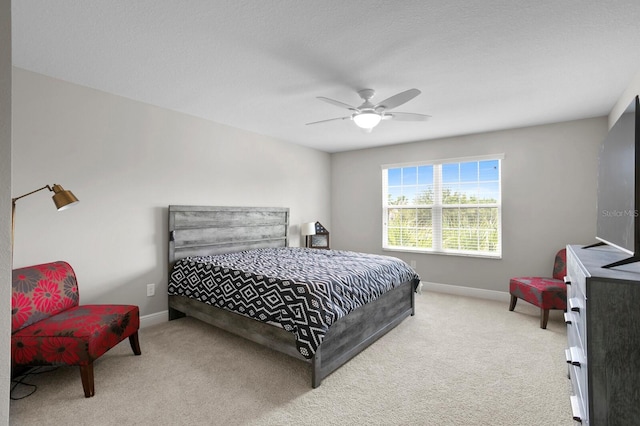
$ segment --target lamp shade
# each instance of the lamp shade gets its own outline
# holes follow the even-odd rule
[[[311,222],[309,223],[303,223],[301,226],[301,235],[306,235],[304,236],[311,235],[315,235],[316,233],[315,226],[315,222]]]
[[[79,202],[79,201],[74,195],[71,191],[64,190],[62,186],[57,184],[54,184],[52,189],[54,193],[53,197],[52,197],[58,211],[64,210]]]
[[[358,114],[353,117],[353,120],[358,127],[365,129],[370,129],[378,125],[382,118],[381,115],[374,112],[363,112]]]

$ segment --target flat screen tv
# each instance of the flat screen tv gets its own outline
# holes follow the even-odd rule
[[[600,242],[595,245],[606,244],[612,246],[630,255],[630,257],[602,267],[608,268],[640,261],[640,123],[640,101],[637,95],[610,130],[600,149],[598,171],[597,208],[597,228],[596,239]]]

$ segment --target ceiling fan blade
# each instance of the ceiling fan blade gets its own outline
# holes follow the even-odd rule
[[[418,96],[421,92],[420,90],[413,88],[415,89],[410,89],[390,97],[377,104],[374,109],[382,107],[387,110],[394,108],[401,105]]]
[[[341,108],[345,108],[349,110],[355,111],[359,111],[358,110],[357,108],[345,103],[330,98],[324,97],[317,97],[317,98],[333,105],[337,106]]]
[[[306,123],[306,125],[310,125],[328,122],[333,121],[342,120],[351,119],[351,116],[347,116],[347,117],[334,118],[332,119],[322,120],[314,122]]]
[[[389,119],[397,121],[427,121],[432,116],[428,115],[414,113],[394,112],[385,112],[383,119]]]

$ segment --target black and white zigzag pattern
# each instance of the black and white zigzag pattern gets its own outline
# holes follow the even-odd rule
[[[171,295],[185,296],[266,322],[276,322],[295,334],[299,352],[307,358],[311,358],[321,343],[331,324],[355,309],[378,298],[383,293],[406,281],[418,281],[419,277],[405,262],[393,257],[344,251],[297,248],[267,248],[213,256],[189,257],[177,261],[170,275],[168,291]]]

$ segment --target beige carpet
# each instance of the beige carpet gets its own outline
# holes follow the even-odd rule
[[[572,425],[569,397],[570,388],[564,356],[566,334],[561,312],[552,312],[547,330],[540,329],[537,309],[521,300],[513,313],[505,303],[434,293],[417,295],[417,313],[330,376],[315,390],[310,387],[310,367],[305,363],[259,346],[190,318],[165,323],[140,330],[142,356],[134,357],[126,340],[95,362],[95,398],[84,399],[78,368],[61,368],[49,373],[29,377],[27,381],[38,385],[37,392],[25,399],[10,402],[11,425],[365,425]],[[27,390],[18,386],[13,396],[19,396]]]

